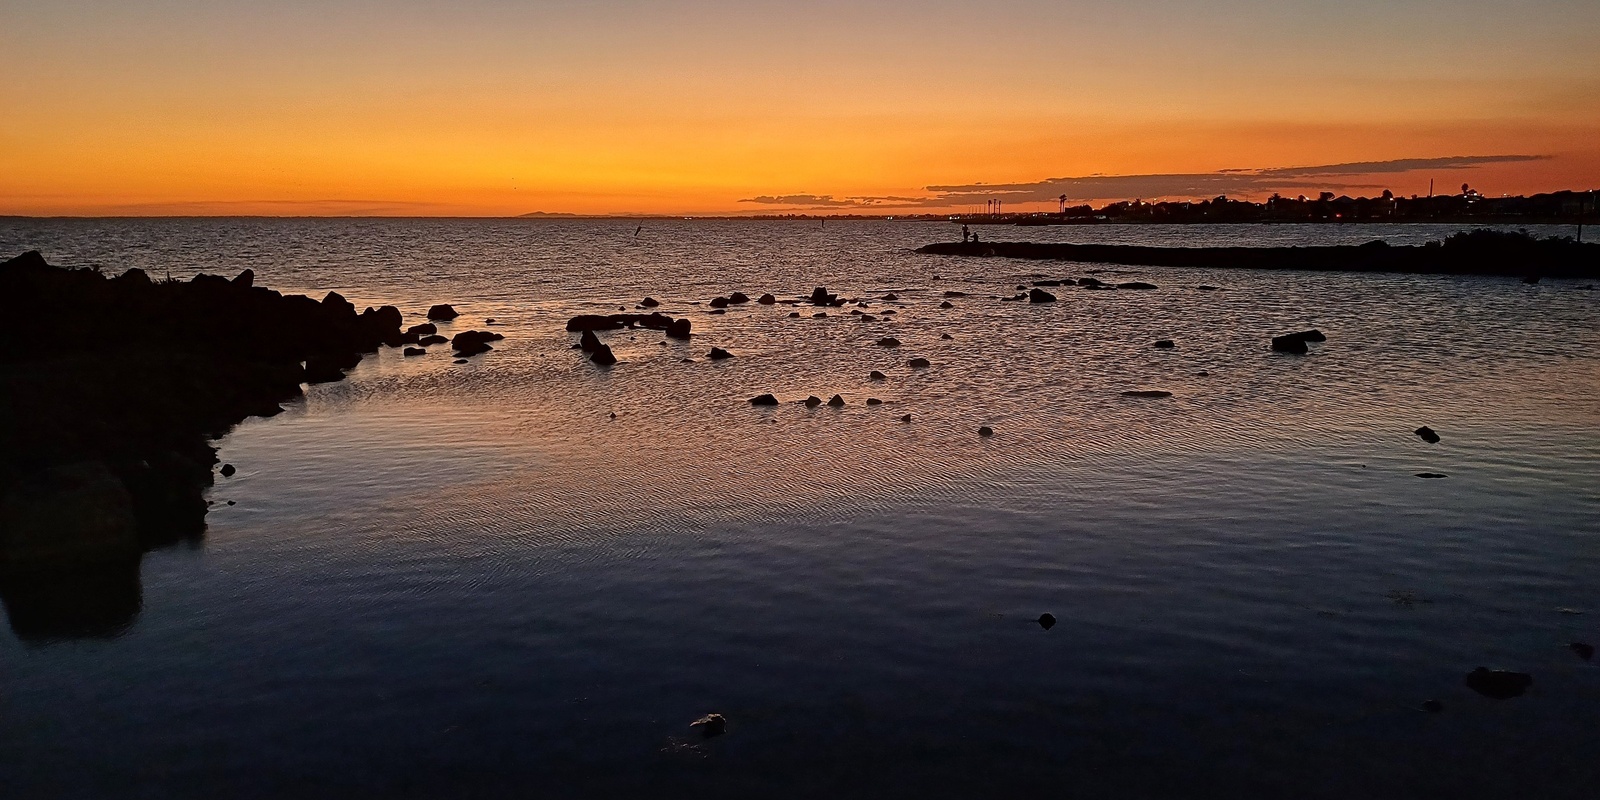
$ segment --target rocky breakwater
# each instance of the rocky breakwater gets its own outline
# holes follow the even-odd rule
[[[1521,232],[1508,232],[1483,229],[1460,233],[1420,246],[1392,246],[1380,240],[1352,246],[1263,247],[1175,247],[1018,242],[949,242],[924,245],[915,252],[932,255],[989,257],[1148,266],[1481,275],[1516,277],[1535,280],[1542,278],[1600,279],[1600,244],[1578,242],[1568,237],[1540,238]],[[1155,288],[1148,285],[1123,284],[1117,288]],[[1098,289],[1098,281],[1086,285]]]
[[[335,292],[319,300],[255,286],[251,270],[232,278],[201,274],[186,282],[153,280],[137,268],[113,277],[98,271],[58,268],[32,251],[0,263],[0,297],[11,317],[29,320],[34,332],[21,344],[0,350],[0,596],[19,636],[102,635],[130,622],[138,608],[138,560],[149,548],[199,537],[205,529],[205,489],[213,483],[214,440],[246,417],[279,414],[281,403],[303,395],[302,384],[339,380],[370,351],[417,342],[418,332],[402,332],[402,313],[390,306],[361,311]],[[84,574],[96,590],[112,587],[104,598],[73,588]]]

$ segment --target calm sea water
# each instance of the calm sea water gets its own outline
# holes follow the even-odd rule
[[[218,481],[204,544],[146,555],[139,617],[112,639],[0,640],[0,783],[6,797],[725,797],[1591,797],[1600,781],[1600,670],[1565,647],[1600,637],[1600,294],[1571,281],[1106,267],[1111,276],[1159,284],[1157,292],[1060,290],[1055,305],[998,302],[1025,281],[1086,274],[1094,265],[926,258],[910,248],[953,235],[940,223],[656,222],[495,220],[0,220],[0,255],[38,248],[54,263],[178,275],[255,269],[258,284],[400,306],[415,323],[429,303],[454,302],[460,331],[493,317],[507,340],[462,366],[442,347],[414,359],[389,350],[271,419],[247,421],[218,444],[239,475]],[[981,228],[983,238],[1200,244],[1422,242],[1451,230],[1428,226]],[[623,363],[598,369],[571,349],[568,315],[630,308],[647,294],[695,323],[688,344],[640,331],[605,335]],[[712,316],[704,301],[732,290],[794,298],[818,285],[868,301],[875,320],[752,304]],[[1532,672],[1530,693],[1504,702],[1476,696],[1461,681],[1477,665]],[[1313,326],[1329,336],[1305,358],[1269,353],[1269,336]],[[728,734],[703,740],[688,724],[709,711],[728,715]],[[793,401],[839,393],[847,406],[809,410]],[[1124,398],[1130,389],[1166,389],[1170,399]],[[767,391],[785,402],[769,410],[745,402]],[[1410,433],[1423,424],[1444,438],[1431,446]],[[707,361],[713,344],[736,358]]]

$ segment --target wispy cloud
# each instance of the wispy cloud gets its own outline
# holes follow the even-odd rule
[[[930,194],[920,197],[835,197],[831,195],[798,194],[749,198],[739,202],[820,209],[877,206],[888,208],[939,208],[969,206],[996,199],[1015,204],[1052,202],[1064,194],[1070,202],[1142,198],[1209,197],[1220,195],[1254,195],[1266,192],[1307,189],[1313,184],[1325,189],[1381,189],[1381,184],[1351,181],[1361,176],[1391,175],[1428,170],[1446,171],[1468,169],[1486,165],[1551,159],[1547,155],[1484,155],[1400,159],[1303,166],[1223,170],[1205,173],[1170,173],[1060,177],[1025,183],[932,185],[925,188]]]

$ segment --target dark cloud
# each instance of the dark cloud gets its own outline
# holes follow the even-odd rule
[[[1306,190],[1313,186],[1329,190],[1364,190],[1384,188],[1381,184],[1349,182],[1346,178],[1371,175],[1389,175],[1428,170],[1461,170],[1489,164],[1525,162],[1552,158],[1544,155],[1492,155],[1401,159],[1306,166],[1253,169],[1233,169],[1204,173],[1170,173],[1131,175],[1096,175],[1054,178],[1026,183],[935,185],[927,187],[928,197],[843,197],[804,194],[750,198],[741,202],[828,208],[878,206],[886,208],[940,208],[976,205],[995,198],[1012,204],[1052,202],[1062,195],[1077,203],[1100,200],[1212,197],[1219,195],[1244,196],[1273,192]]]

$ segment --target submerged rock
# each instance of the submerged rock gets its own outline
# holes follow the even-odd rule
[[[954,337],[950,334],[944,333],[939,337],[943,340],[953,340]]]
[[[877,345],[885,347],[898,347],[901,343],[899,340],[893,337],[882,337],[876,343]]]
[[[879,381],[886,380],[886,375],[879,371],[874,370],[869,375],[869,380]]]
[[[728,297],[728,302],[731,304],[742,304],[747,303],[751,300],[748,296],[741,292],[732,292]]]
[[[458,356],[466,357],[493,350],[488,342],[504,340],[504,336],[493,332],[470,330],[458,334],[452,337],[451,345]]]
[[[661,303],[652,297],[647,296],[641,301],[640,305],[646,308],[654,308],[659,306]]]
[[[980,426],[977,432],[980,437],[989,437],[995,434],[992,428],[988,426]]]
[[[1056,623],[1057,620],[1053,614],[1047,612],[1040,615],[1038,619],[1038,623],[1043,629],[1048,630],[1052,628]]]
[[[899,419],[904,423],[908,423],[912,422],[912,415],[908,413],[904,415]]]
[[[406,329],[406,333],[422,335],[427,335],[436,334],[438,329],[436,325],[432,323],[424,323],[412,326]]]
[[[1440,479],[1449,477],[1446,474],[1430,472],[1421,472],[1415,474],[1415,477],[1426,479]]]
[[[1496,699],[1507,699],[1520,696],[1532,685],[1533,680],[1530,674],[1501,670],[1492,670],[1479,666],[1466,676],[1465,682],[1468,687],[1481,695]]]
[[[823,401],[819,398],[815,396],[808,396],[802,403],[808,408],[814,408],[821,405]]]
[[[881,399],[868,397],[865,402],[867,406],[873,406],[880,405],[884,402]]]
[[[712,347],[708,356],[712,360],[722,360],[732,358],[733,354],[719,347]]]
[[[1273,337],[1271,341],[1271,349],[1276,352],[1291,354],[1304,354],[1309,351],[1305,340],[1293,335]]]
[[[776,406],[780,403],[773,394],[768,393],[757,396],[750,399],[749,403],[754,406]]]
[[[1037,288],[1029,290],[1027,296],[1030,303],[1044,303],[1055,302],[1057,299],[1055,295]]]
[[[925,358],[918,357],[910,359],[909,366],[914,369],[927,368],[931,366],[931,362]]]
[[[1134,290],[1153,290],[1159,288],[1155,285],[1143,282],[1124,282],[1116,285],[1117,289]]]
[[[445,343],[449,341],[447,337],[437,334],[431,334],[429,335],[420,337],[417,342],[418,345],[426,346]]]
[[[776,299],[770,292],[762,295],[757,300],[758,304],[765,305],[773,305],[776,303]]]
[[[1595,648],[1589,644],[1581,642],[1573,642],[1568,645],[1569,649],[1582,659],[1586,661],[1591,660],[1595,653]]]
[[[828,402],[828,406],[837,408],[845,406],[846,402],[841,395],[835,394]]]
[[[418,347],[405,347],[402,354],[407,357],[423,356],[428,353],[425,349]]]
[[[1172,392],[1161,390],[1129,390],[1121,393],[1121,395],[1127,397],[1150,398],[1163,398],[1172,396]]]
[[[1430,444],[1437,443],[1441,440],[1438,434],[1433,430],[1426,426],[1422,426],[1414,431],[1414,434]]]
[[[725,297],[718,297],[711,300],[709,304],[712,309],[724,309],[729,305],[730,299]]]
[[[950,309],[954,308],[954,305],[948,301],[944,301],[940,303],[939,308],[944,309]]]
[[[438,304],[430,307],[427,313],[427,319],[437,321],[447,321],[455,319],[460,314],[449,304]]]
[[[1159,340],[1154,343],[1154,347],[1160,349],[1170,349],[1175,347],[1175,343],[1171,340],[1167,339]]]
[[[230,477],[236,474],[236,468],[230,463],[224,463],[219,471],[222,477]]]

